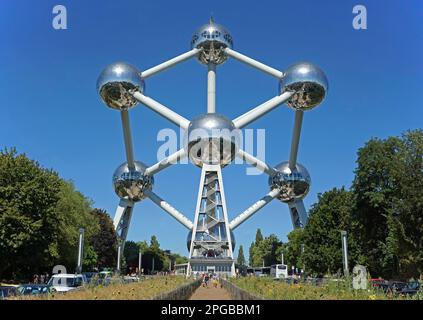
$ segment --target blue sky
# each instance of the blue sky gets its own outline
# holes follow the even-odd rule
[[[298,159],[310,172],[314,184],[305,202],[307,208],[316,201],[318,193],[334,187],[349,186],[353,178],[357,149],[372,137],[385,137],[422,127],[423,112],[421,102],[423,78],[423,1],[377,1],[214,1],[210,2],[186,1],[104,1],[50,1],[10,0],[0,2],[0,122],[0,146],[14,146],[46,167],[55,168],[64,178],[73,180],[77,188],[94,201],[96,207],[104,208],[113,216],[118,200],[111,186],[111,174],[125,158],[119,113],[104,106],[95,91],[96,80],[102,68],[113,61],[124,60],[144,70],[188,50],[192,33],[214,13],[215,21],[228,27],[234,39],[234,49],[282,70],[296,62],[307,60],[318,64],[327,74],[331,88],[326,101],[319,107],[305,114]],[[192,60],[147,80],[146,93],[189,119],[206,111],[206,67]],[[217,68],[217,111],[233,118],[277,94],[277,81],[236,61],[231,60]],[[147,199],[137,204],[128,238],[137,241],[149,239],[155,233],[163,247],[187,255],[185,243],[187,231]],[[172,167],[156,176],[154,191],[193,220],[200,170],[191,164]],[[231,219],[268,192],[267,176],[246,176],[246,165],[225,167],[223,174],[229,213]],[[249,127],[266,129],[266,162],[275,164],[288,159],[294,112],[285,106],[281,106]],[[140,104],[130,112],[136,158],[148,164],[156,163],[157,133],[164,128],[177,128]],[[237,244],[243,244],[246,252],[258,227],[266,235],[274,233],[284,240],[292,228],[287,205],[275,200],[235,231]],[[357,4],[365,4],[368,12],[368,29],[357,31],[352,28],[352,7]],[[53,18],[52,9],[55,4],[64,4],[68,11],[68,30],[53,30],[51,23]]]

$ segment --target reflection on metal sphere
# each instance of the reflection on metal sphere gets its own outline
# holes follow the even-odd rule
[[[202,49],[198,56],[201,63],[205,64],[212,63],[216,64],[220,64],[226,61],[227,57],[226,53],[224,51],[225,48],[232,48],[233,44],[232,36],[230,34],[224,27],[218,24],[214,23],[213,19],[210,19],[209,23],[204,25],[198,29],[192,38],[191,45],[192,48]]]
[[[309,191],[311,183],[311,179],[309,174],[305,167],[298,163],[297,162],[295,170],[290,170],[288,162],[282,162],[275,167],[275,169],[278,173],[274,176],[269,178],[269,185],[271,189],[278,188],[282,191],[278,197],[282,202],[289,202],[302,199],[306,196]]]
[[[305,62],[303,63],[295,64],[287,69],[283,78],[280,83],[280,92],[282,93],[287,91],[295,93],[287,103],[288,106],[297,110],[306,110],[314,108],[321,103],[324,99],[328,90],[328,81],[323,71],[318,67],[310,63]]]
[[[137,161],[134,162],[135,168],[130,170],[128,166],[127,162],[124,163],[117,168],[113,175],[113,183],[114,189],[117,195],[121,198],[127,198],[131,200],[136,202],[141,200],[145,198],[144,194],[144,190],[151,189],[153,185],[154,181],[153,177],[145,175],[145,170],[147,166],[141,162]]]
[[[221,115],[214,113],[204,114],[192,120],[185,135],[185,147],[192,162],[199,167],[202,167],[203,163],[210,164],[219,164],[223,167],[230,163],[235,157],[239,149],[240,137],[240,131],[236,129],[232,121]]]
[[[187,244],[187,249],[189,253],[190,249],[190,248],[192,236],[192,231],[189,231],[186,242]],[[236,244],[236,242],[234,234],[232,230],[230,231],[231,237],[232,247],[232,251],[234,251]],[[226,233],[226,231],[223,224],[222,223],[221,233],[222,241],[226,241],[227,240],[225,235]],[[194,239],[198,241],[204,240],[202,241],[207,241],[207,239],[201,239],[202,236],[205,236],[200,233],[197,233],[197,239]],[[219,247],[221,248],[212,249],[215,251],[222,251],[222,249],[228,249],[228,248],[227,244],[226,246],[223,245]]]
[[[121,110],[126,110],[132,108],[137,104],[137,100],[131,95],[136,92],[144,92],[144,82],[141,77],[141,73],[132,65],[122,62],[118,62],[110,65],[105,68],[100,75],[97,81],[97,90],[104,103],[111,108]]]

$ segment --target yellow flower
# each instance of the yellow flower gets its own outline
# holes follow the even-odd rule
[[[369,300],[376,300],[376,295],[370,295],[369,298]]]

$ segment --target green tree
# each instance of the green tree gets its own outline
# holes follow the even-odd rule
[[[243,247],[244,246],[240,245],[237,257],[237,264],[240,266],[244,266],[246,261],[244,256]]]
[[[116,267],[117,251],[117,238],[116,233],[114,229],[113,222],[110,217],[105,210],[97,209],[93,209],[91,213],[93,217],[99,225],[98,231],[93,234],[89,240],[89,242],[97,256],[97,266],[101,269],[107,267]]]
[[[302,233],[295,237],[293,248],[295,254],[290,256],[292,262],[303,268],[305,264],[308,273],[313,273],[318,275],[331,274],[342,271],[342,255],[341,230],[347,231],[348,239],[349,264],[351,268],[358,263],[363,263],[363,258],[360,254],[360,248],[355,235],[357,228],[357,224],[352,217],[354,205],[354,196],[352,192],[345,190],[345,188],[338,189],[334,189],[318,195],[318,202],[314,205],[310,211],[308,222]],[[304,253],[301,253],[301,244],[304,244]]]
[[[123,257],[124,255],[125,262],[127,267],[137,267],[138,265],[139,251],[139,246],[136,242],[132,241],[126,241],[125,243]]]
[[[50,267],[59,256],[58,241],[60,237],[60,228],[55,210],[55,205],[59,199],[60,179],[56,172],[42,168],[38,162],[28,159],[25,154],[17,154],[16,149],[6,149],[0,152],[0,276],[9,278],[10,277],[26,278],[37,272]]]
[[[303,233],[303,229],[295,229],[289,233],[287,237],[288,237],[288,242],[286,248],[285,263],[290,267],[302,268],[303,264],[301,259],[302,251],[303,237],[302,239]]]
[[[263,236],[260,228],[258,228],[256,234],[255,240],[255,244],[257,245],[263,240]]]
[[[62,264],[71,272],[76,268],[79,238],[79,229],[83,227],[85,231],[84,240],[84,268],[89,270],[97,265],[97,254],[91,246],[90,241],[92,235],[99,231],[99,224],[97,220],[93,219],[91,205],[91,201],[74,188],[73,182],[60,180],[59,198],[55,206],[55,212],[59,221],[58,223],[59,231],[58,237],[59,257],[56,259],[55,264]]]
[[[416,277],[423,273],[423,226],[422,222],[423,210],[423,130],[408,131],[400,137],[391,137],[385,140],[377,139],[372,139],[362,148],[358,152],[357,166],[352,189],[357,198],[354,218],[360,223],[359,234],[363,249],[366,254],[366,261],[371,273],[375,276],[379,275],[388,278],[399,277],[406,278],[411,276]]]

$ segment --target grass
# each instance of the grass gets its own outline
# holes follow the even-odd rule
[[[412,297],[394,296],[387,295],[380,291],[373,288],[366,290],[355,290],[350,287],[349,282],[343,281],[334,282],[330,281],[326,284],[319,286],[315,286],[311,284],[288,284],[284,282],[266,278],[244,277],[246,278],[231,279],[231,282],[243,289],[255,295],[271,300],[382,300],[423,299],[421,295],[416,295]]]
[[[155,296],[176,289],[176,288],[193,281],[180,276],[155,276],[135,283],[123,284],[118,283],[105,286],[86,287],[82,289],[73,291],[63,294],[57,293],[40,296],[24,296],[18,297],[15,299],[26,300],[145,300],[150,299]]]

